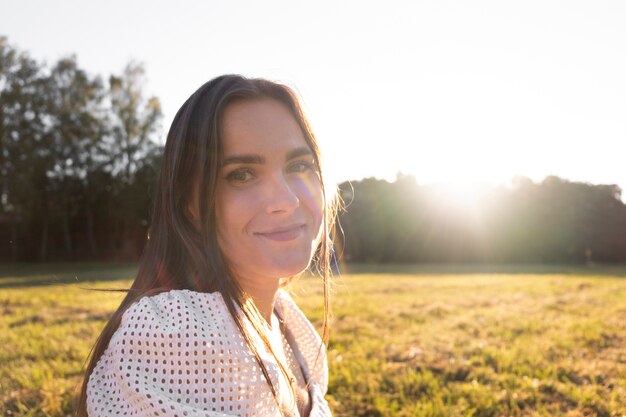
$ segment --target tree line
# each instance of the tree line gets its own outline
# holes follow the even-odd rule
[[[0,37],[0,234],[0,258],[15,261],[136,258],[143,245],[147,228],[151,193],[159,163],[161,148],[154,140],[160,132],[161,109],[159,99],[143,94],[145,75],[141,64],[130,62],[119,75],[112,75],[105,81],[99,76],[93,76],[79,66],[75,56],[64,57],[51,65],[35,60],[27,53],[10,44],[6,37]]]
[[[36,60],[0,36],[0,261],[30,261],[95,259],[137,260],[146,240],[153,193],[159,169],[162,146],[156,143],[161,134],[161,113],[159,99],[144,94],[145,73],[141,65],[130,62],[121,73],[105,78],[92,75],[80,67],[75,56],[62,58],[50,65]],[[626,207],[621,200],[621,190],[616,185],[595,185],[571,182],[551,176],[539,183],[520,177],[509,187],[484,188],[472,205],[446,200],[438,187],[419,185],[414,177],[399,174],[394,183],[373,178],[339,184],[339,191],[348,208],[339,215],[339,224],[344,233],[337,241],[338,253],[350,262],[561,262],[565,263],[626,262]]]
[[[615,185],[597,185],[568,181],[551,175],[538,184],[525,177],[515,178],[510,186],[485,187],[477,191],[476,200],[463,203],[448,199],[437,186],[419,186],[414,177],[400,174],[393,183],[373,178],[341,184],[339,188],[347,209],[338,216],[343,233],[337,245],[345,258],[351,261],[384,263],[405,262],[582,263],[626,263],[626,205],[621,201],[621,189]]]

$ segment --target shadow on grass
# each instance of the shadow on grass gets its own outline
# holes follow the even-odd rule
[[[68,323],[76,323],[76,317],[66,317],[51,319],[41,315],[37,314],[14,322],[9,324],[9,328],[12,329],[35,323],[42,323],[48,326],[55,326],[64,325]],[[80,320],[83,322],[90,321],[95,321],[99,322],[106,321],[111,318],[111,312],[95,314],[88,312],[79,313]]]
[[[525,274],[550,275],[555,274],[592,276],[596,275],[622,277],[626,277],[626,265],[579,265],[495,264],[377,264],[356,263],[341,265],[341,274],[403,274],[426,275],[464,275],[487,274]],[[0,264],[0,288],[12,288],[68,284],[86,284],[95,282],[129,280],[135,277],[137,270],[137,263],[78,262],[76,263],[56,263],[36,264],[32,263],[18,264]]]
[[[78,262],[76,263],[54,263],[36,264],[32,263],[0,265],[0,288],[12,288],[69,284],[83,284],[106,281],[130,280],[135,277],[137,270],[137,263],[114,263]]]

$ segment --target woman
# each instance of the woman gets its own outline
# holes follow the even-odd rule
[[[76,415],[93,417],[119,415],[138,416],[330,416],[330,411],[324,397],[328,380],[324,343],[327,339],[330,232],[336,210],[326,193],[320,169],[320,150],[294,93],[285,86],[265,80],[229,75],[211,80],[194,93],[179,110],[168,133],[149,237],[134,284],[93,347]],[[324,342],[282,287],[308,267],[314,255],[324,278]]]

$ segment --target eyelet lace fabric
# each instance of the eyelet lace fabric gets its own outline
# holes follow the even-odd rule
[[[87,408],[89,417],[131,416],[144,417],[160,416],[173,417],[281,416],[278,408],[260,368],[230,314],[220,293],[200,293],[188,290],[174,290],[160,294],[142,298],[129,307],[123,315],[121,322],[89,378],[87,389]],[[310,381],[311,417],[328,417],[332,414],[324,397],[327,389],[328,371],[324,347],[317,358],[322,341],[309,321],[287,293],[280,290],[277,299],[277,307],[295,343],[293,350],[301,365],[306,378]],[[279,366],[256,334],[251,332],[262,360],[279,391],[283,389]]]

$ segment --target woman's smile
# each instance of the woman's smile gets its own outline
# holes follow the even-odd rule
[[[275,241],[290,241],[302,236],[303,236],[306,225],[307,224],[300,223],[287,226],[279,227],[259,232],[255,232],[254,234],[267,239]]]

